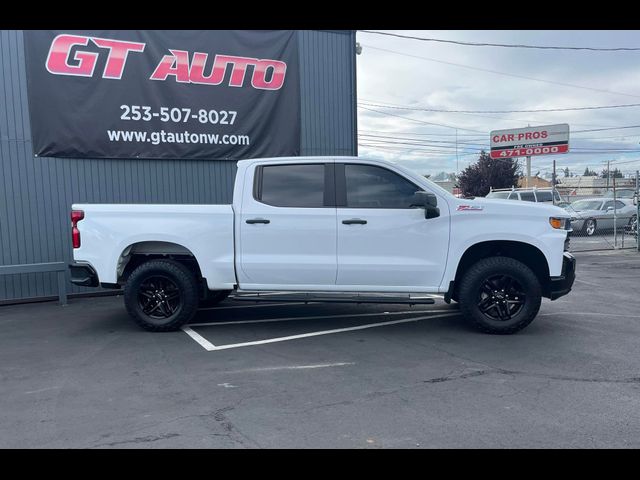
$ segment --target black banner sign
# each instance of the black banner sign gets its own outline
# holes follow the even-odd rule
[[[40,156],[106,158],[147,158],[236,159],[296,155],[300,154],[300,96],[297,35],[292,31],[24,31],[29,101],[34,154]]]

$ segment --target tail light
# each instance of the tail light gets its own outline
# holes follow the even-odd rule
[[[73,248],[80,248],[81,243],[79,230],[77,227],[77,223],[84,218],[84,211],[80,210],[74,210],[71,212],[72,232],[72,240]]]

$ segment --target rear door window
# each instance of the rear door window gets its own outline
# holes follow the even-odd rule
[[[322,207],[326,204],[325,197],[325,164],[286,164],[284,165],[267,165],[260,168],[259,173],[256,177],[256,186],[254,195],[257,201],[270,205],[280,207],[315,208]]]

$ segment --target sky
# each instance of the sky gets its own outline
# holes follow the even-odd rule
[[[640,106],[560,112],[472,113],[435,112],[414,109],[490,111],[503,110],[528,110],[640,104],[640,51],[614,51],[554,50],[469,46],[397,38],[358,31],[356,40],[362,47],[357,63],[359,155],[390,160],[423,174],[460,171],[477,160],[480,149],[489,147],[489,132],[494,130],[563,123],[570,124],[570,153],[532,157],[532,174],[550,175],[554,158],[559,170],[568,167],[572,173],[582,174],[586,167],[600,172],[608,162],[625,173],[633,174],[640,168]],[[606,48],[629,47],[640,48],[640,31],[507,31],[402,30],[384,32],[421,37],[470,42]],[[639,125],[634,128],[585,132],[589,130]]]

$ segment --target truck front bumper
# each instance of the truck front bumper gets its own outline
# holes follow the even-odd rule
[[[561,273],[561,275],[557,277],[550,277],[548,298],[554,300],[568,294],[571,290],[575,279],[576,261],[575,257],[570,252],[564,252],[563,257],[563,263]]]
[[[69,264],[69,266],[71,283],[81,286],[94,287],[99,286],[99,281],[97,273],[91,265],[78,263]]]

